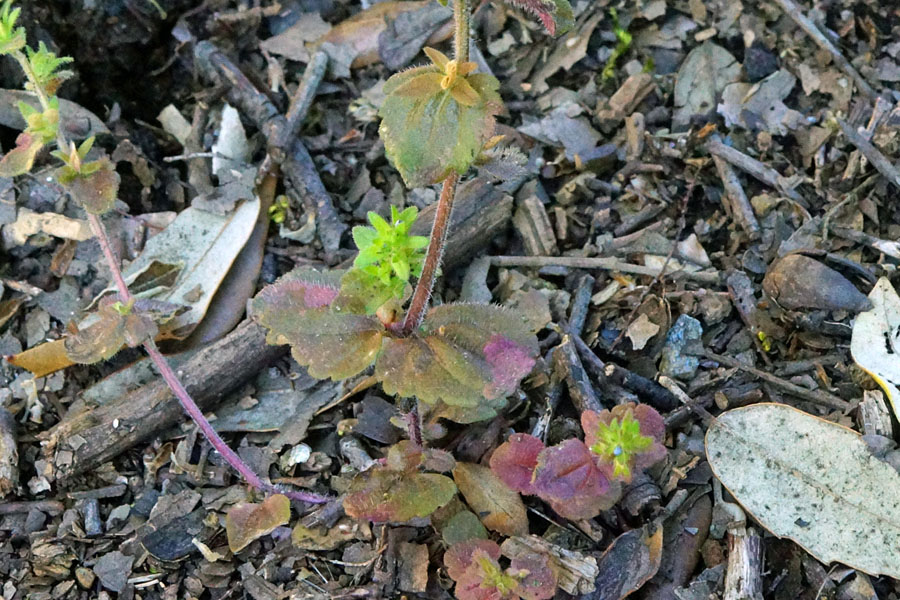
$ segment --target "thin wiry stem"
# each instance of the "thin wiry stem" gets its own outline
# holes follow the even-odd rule
[[[168,386],[180,402],[184,410],[192,419],[211,444],[235,470],[239,472],[250,485],[260,490],[273,493],[281,493],[292,499],[314,503],[326,503],[329,498],[310,493],[293,491],[281,491],[272,484],[264,482],[228,445],[216,432],[199,407],[187,391],[166,359],[157,348],[155,341],[151,339],[143,344],[145,350]],[[121,301],[127,305],[133,298],[128,288],[111,245],[103,222],[98,215],[88,213],[88,221],[100,247],[111,273]],[[50,109],[50,99],[45,91],[39,84],[27,56],[17,51],[14,55],[32,86],[44,111]],[[57,144],[62,151],[67,152],[70,145],[61,127],[57,127]]]

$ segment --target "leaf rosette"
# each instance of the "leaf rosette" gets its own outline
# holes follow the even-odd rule
[[[496,116],[502,108],[498,80],[489,74],[475,73],[476,63],[452,60],[432,47],[424,49],[433,64],[414,68],[394,75],[383,86],[386,97],[379,112],[382,119],[379,131],[385,145],[386,155],[410,188],[425,186],[439,182],[453,172],[464,174],[473,163],[493,135]]]
[[[493,405],[514,392],[522,378],[533,369],[538,351],[537,341],[521,316],[499,306],[461,303],[440,305],[430,309],[418,330],[406,337],[397,337],[377,316],[364,313],[364,300],[347,297],[347,288],[341,289],[341,273],[322,273],[312,270],[297,270],[264,289],[251,303],[252,312],[257,321],[269,329],[267,340],[270,344],[291,344],[293,357],[315,377],[341,379],[358,374],[374,363],[374,373],[387,393],[416,398],[430,405],[440,401],[451,406],[472,408],[486,404]]]

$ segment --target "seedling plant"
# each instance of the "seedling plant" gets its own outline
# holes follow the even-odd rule
[[[430,63],[395,74],[385,83],[380,130],[387,157],[409,187],[442,184],[429,238],[409,235],[418,210],[392,208],[389,220],[370,212],[370,227],[354,227],[353,239],[359,251],[352,267],[344,271],[295,270],[263,289],[251,302],[252,316],[268,330],[267,342],[290,345],[293,357],[314,377],[340,379],[356,376],[371,368],[384,393],[414,400],[406,420],[409,439],[391,446],[379,464],[354,480],[342,503],[348,515],[377,522],[403,522],[429,516],[455,498],[458,489],[449,475],[456,462],[448,452],[425,446],[418,405],[451,409],[441,414],[466,423],[494,416],[536,364],[538,341],[521,316],[499,306],[467,303],[430,304],[447,238],[458,181],[495,143],[495,118],[502,109],[498,81],[469,60],[471,6],[468,0],[454,0],[454,58],[432,48],[424,49]],[[179,308],[140,301],[129,292],[100,217],[116,203],[119,181],[112,162],[95,149],[91,138],[76,147],[59,126],[59,104],[55,94],[72,59],[56,56],[41,43],[36,51],[26,46],[25,31],[15,24],[20,11],[5,0],[0,11],[0,53],[14,57],[39,105],[19,105],[27,126],[0,164],[0,177],[28,173],[42,147],[55,144],[54,156],[61,161],[55,178],[84,209],[115,281],[117,296],[104,299],[84,326],[72,330],[65,343],[70,358],[85,364],[109,358],[124,345],[143,347],[190,416],[214,447],[254,488],[309,502],[328,500],[312,493],[280,490],[260,478],[217,435],[156,346],[157,329]],[[586,439],[570,439],[549,447],[527,434],[514,434],[491,455],[490,466],[498,479],[512,490],[544,500],[559,516],[574,520],[592,518],[618,501],[622,483],[664,456],[662,418],[649,406],[631,404],[580,415]],[[556,591],[557,572],[551,558],[538,552],[503,559],[500,545],[490,540],[472,513],[476,526],[454,539],[443,559],[460,600],[488,598],[550,599]],[[271,498],[261,505],[239,507],[227,522],[233,551],[288,519],[289,504]],[[575,23],[568,0],[507,0],[537,16],[550,34],[562,34]]]

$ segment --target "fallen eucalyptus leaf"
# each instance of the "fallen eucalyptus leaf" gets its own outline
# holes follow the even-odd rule
[[[872,309],[857,315],[852,331],[851,346],[851,354],[855,362],[863,369],[872,376],[885,392],[892,405],[895,415],[900,415],[898,408],[900,401],[900,327],[900,298],[887,278],[882,276],[873,288],[868,297],[872,304]]]
[[[715,475],[743,507],[774,535],[792,539],[824,564],[837,561],[872,575],[884,574],[898,579],[900,574],[900,474],[887,463],[877,459],[859,434],[847,428],[784,405],[765,403],[728,411],[712,422],[705,437],[707,458]]]

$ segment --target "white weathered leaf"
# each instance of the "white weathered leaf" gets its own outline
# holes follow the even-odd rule
[[[883,574],[900,578],[900,474],[889,465],[873,456],[859,434],[849,429],[780,404],[759,404],[726,412],[710,425],[706,438],[707,457],[714,473],[747,511],[776,536],[792,539],[823,563],[837,561],[872,575]]]
[[[852,330],[851,353],[855,362],[868,373],[884,390],[896,415],[900,415],[898,404],[900,400],[900,326],[900,298],[887,278],[882,277],[873,288],[868,297],[872,304],[872,309],[861,313],[857,316]]]
[[[727,85],[740,79],[741,67],[732,54],[722,47],[708,41],[693,49],[684,60],[677,74],[674,92],[675,112],[673,116],[673,125],[676,131],[686,129],[693,115],[706,115],[715,111],[719,97]]]

